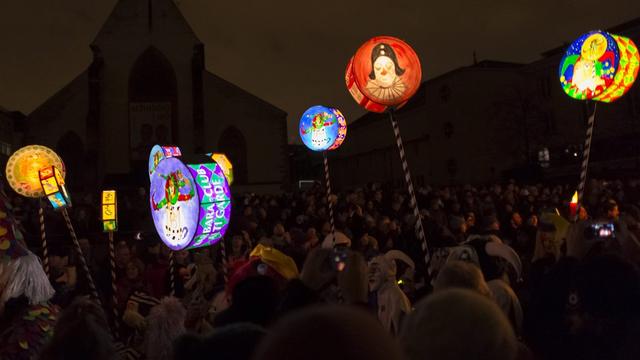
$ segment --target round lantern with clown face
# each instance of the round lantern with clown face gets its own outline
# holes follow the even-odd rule
[[[356,101],[367,110],[375,112],[383,112],[389,107],[399,107],[405,104],[415,93],[420,85],[421,77],[421,68],[419,59],[413,49],[402,40],[388,36],[379,36],[371,39],[364,43],[350,60],[346,72],[345,79],[348,90]]]
[[[346,120],[338,109],[318,105],[310,108],[303,114],[300,120],[299,129],[300,135],[303,142],[308,148],[314,151],[321,151],[337,149],[341,145],[345,138],[347,129]]]

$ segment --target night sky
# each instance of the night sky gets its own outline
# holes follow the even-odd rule
[[[540,53],[570,41],[587,30],[610,27],[640,16],[640,1],[636,0],[495,0],[483,1],[461,0],[431,1],[332,0],[318,1],[283,0],[239,0],[233,1],[181,0],[176,2],[197,35],[205,45],[207,69],[289,112],[289,140],[298,141],[296,129],[299,117],[307,107],[317,104],[337,106],[350,121],[363,114],[345,89],[344,74],[346,62],[359,45],[369,37],[385,34],[402,38],[414,47],[421,58],[425,80],[472,62],[474,49],[479,60],[485,59],[518,62],[528,62],[538,59]],[[86,68],[91,60],[89,45],[118,0],[5,0],[0,7],[0,106],[27,114]]]

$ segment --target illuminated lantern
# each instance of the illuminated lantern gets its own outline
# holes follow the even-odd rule
[[[559,74],[561,86],[567,95],[578,100],[594,100],[604,102],[613,102],[625,94],[634,82],[638,72],[639,62],[638,51],[634,43],[628,38],[601,31],[592,31],[583,35],[572,43],[567,50],[560,64]]]
[[[310,149],[314,151],[336,150],[343,142],[346,136],[347,128],[346,120],[338,109],[317,105],[312,107],[305,111],[300,120],[299,131],[303,143]]]
[[[102,214],[101,218],[103,223],[103,232],[113,232],[117,230],[117,195],[115,190],[103,190],[102,193]]]
[[[233,182],[233,167],[231,163],[225,154],[219,153],[207,154],[207,156],[211,157],[222,169],[227,180],[230,186]]]
[[[173,146],[166,146],[154,145],[150,152],[148,167],[149,167],[149,176],[151,177],[157,166],[161,160],[166,158],[173,157],[179,157],[182,155],[179,147]]]
[[[64,180],[66,172],[64,165],[60,157],[52,150],[44,146],[38,145],[29,145],[18,150],[9,158],[6,168],[6,177],[10,186],[18,193],[26,197],[37,198],[45,196],[40,180],[39,170],[53,166],[59,171],[60,179]]]
[[[612,84],[601,94],[593,99],[603,102],[612,102],[623,96],[630,89],[638,75],[638,70],[640,66],[640,57],[637,48],[631,39],[617,35],[612,35],[616,41],[620,54],[619,70],[617,71]]]
[[[575,217],[577,212],[578,198],[578,192],[576,191],[573,195],[569,205],[570,215],[571,219]]]
[[[39,180],[44,193],[44,194],[50,202],[55,210],[66,208],[71,206],[70,198],[66,190],[62,176],[57,167],[53,166],[49,166],[39,170]]]
[[[212,245],[221,240],[228,226],[231,213],[231,197],[228,183],[221,167],[215,163],[209,163],[190,165],[186,165],[179,159],[175,157],[168,157],[160,161],[151,176],[150,205],[153,220],[157,231],[164,243],[173,250],[188,249]]]
[[[346,84],[349,91],[358,104],[370,111],[377,112],[383,112],[389,107],[401,107],[413,96],[420,86],[421,78],[421,67],[419,59],[414,50],[402,40],[388,36],[377,36],[364,43],[350,60],[347,66],[345,77]]]

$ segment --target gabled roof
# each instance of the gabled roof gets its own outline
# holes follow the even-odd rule
[[[251,98],[262,105],[283,117],[287,117],[287,112],[279,108],[267,101],[230,82],[215,74],[205,69],[205,75],[213,79],[217,82],[222,84],[227,87],[232,89],[232,90],[242,94]]]
[[[465,66],[457,68],[423,82],[412,98],[408,101],[406,105],[396,111],[401,114],[412,110],[426,103],[426,99],[425,94],[427,85],[459,73],[475,69],[517,69],[523,67],[523,64],[517,63],[488,60],[483,60],[469,66]],[[370,123],[377,121],[388,115],[368,112],[349,124],[349,128],[353,129],[365,126]]]
[[[26,117],[31,118],[37,118],[42,114],[47,114],[48,117],[55,118],[52,114],[58,113],[58,108],[66,106],[69,103],[65,100],[71,97],[80,91],[88,91],[87,81],[88,69],[85,69],[72,80],[37,107]]]
[[[186,31],[192,35],[195,40],[200,41],[190,25],[184,17],[182,13],[175,3],[171,0],[119,0],[116,4],[91,43],[92,44],[96,44],[103,36],[106,37],[110,29],[115,29],[119,28],[118,22],[122,21],[118,14],[125,12],[130,9],[134,9],[138,7],[142,7],[148,12],[149,10],[154,11],[154,6],[158,7],[163,5],[167,6],[170,12],[174,14]],[[138,15],[135,17],[142,19],[148,17],[144,16]]]

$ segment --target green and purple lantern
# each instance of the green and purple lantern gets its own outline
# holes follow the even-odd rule
[[[155,227],[163,242],[173,250],[182,250],[212,245],[221,240],[228,227],[231,211],[231,199],[229,186],[221,167],[214,162],[186,165],[176,157],[165,157],[159,161],[151,175],[150,196],[150,206]]]

